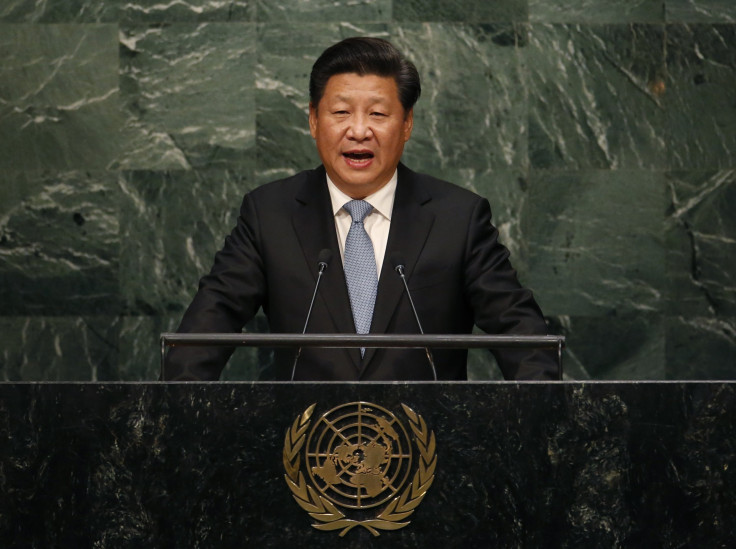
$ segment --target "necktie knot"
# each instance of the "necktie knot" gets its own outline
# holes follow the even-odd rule
[[[363,200],[351,200],[342,207],[350,214],[354,223],[362,223],[364,219],[373,208],[371,204]]]

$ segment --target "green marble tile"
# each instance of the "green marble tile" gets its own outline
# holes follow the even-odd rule
[[[415,108],[414,130],[405,150],[404,162],[422,171],[433,173],[448,169],[467,168],[482,171],[498,168],[525,167],[527,160],[527,109],[518,47],[524,45],[526,38],[525,27],[510,25],[403,24],[394,30],[391,38],[417,66],[422,80],[422,94]],[[471,70],[458,70],[466,66]]]
[[[523,283],[527,277],[528,242],[523,232],[522,213],[527,211],[528,199],[528,180],[526,174],[517,170],[503,169],[483,172],[472,172],[466,169],[459,172],[474,175],[469,183],[464,185],[489,200],[492,212],[492,222],[499,231],[499,241],[508,248],[511,254],[511,260]],[[458,183],[463,180],[458,179],[453,182]]]
[[[0,381],[91,381],[118,380],[117,367],[118,345],[118,320],[113,317],[100,316],[82,317],[47,317],[39,315],[28,317],[0,317]]]
[[[150,381],[159,379],[161,362],[160,334],[166,332],[175,332],[180,320],[179,314],[175,316],[124,316],[120,318],[118,373],[120,379],[127,381]]]
[[[548,315],[592,316],[622,314],[634,311],[657,311],[663,307],[665,287],[664,213],[666,206],[665,183],[662,176],[645,171],[582,171],[578,172],[531,172],[528,210],[523,213],[523,232],[528,242],[529,284],[534,290],[542,310]]]
[[[656,380],[665,379],[665,322],[658,312],[633,311],[622,314],[613,314],[597,316],[560,316],[550,318],[550,332],[566,336],[566,347],[563,354],[563,367],[564,379],[583,380],[587,379],[604,380]]]
[[[317,166],[320,162],[313,140],[309,134],[308,119],[309,96],[308,92],[309,76],[313,64],[324,49],[345,38],[358,35],[366,35],[389,38],[386,25],[373,25],[357,26],[345,23],[321,24],[307,23],[297,27],[290,25],[264,24],[258,26],[258,62],[256,70],[257,136],[257,180],[262,183],[290,175],[299,171]]]
[[[111,22],[116,21],[119,13],[119,0],[107,0],[103,2],[96,0],[48,0],[41,2],[34,0],[5,0],[0,8],[0,22],[53,23],[62,23],[77,22],[81,23],[98,22]]]
[[[117,204],[120,196],[115,176],[111,174],[71,172],[34,176],[17,172],[4,172],[0,179],[0,315],[34,315],[117,314],[120,310],[118,279],[119,230]]]
[[[736,27],[732,25],[667,25],[667,63],[668,67],[667,116],[669,137],[668,148],[668,164],[671,169],[679,170],[704,169],[708,170],[736,167],[736,70]]]
[[[92,22],[144,22],[157,23],[218,21],[253,21],[256,12],[255,0],[193,0],[164,2],[112,0],[45,0],[41,2],[34,0],[4,0],[4,6],[0,7],[0,21],[11,22],[45,23]]]
[[[257,18],[259,22],[282,23],[290,23],[297,26],[305,22],[349,21],[361,25],[372,22],[388,22],[391,18],[392,0],[280,0],[276,2],[269,0],[257,0]]]
[[[534,22],[555,23],[651,23],[664,22],[665,0],[529,0],[529,20]]]
[[[679,380],[698,379],[709,379],[732,380],[736,379],[736,317],[721,318],[690,316],[680,316],[667,318],[667,345],[666,349],[667,367],[667,378]]]
[[[667,267],[669,287],[667,309],[668,314],[705,317],[736,317],[736,219],[733,214],[736,207],[736,170],[713,172],[677,172],[668,174],[668,182],[671,205],[669,209],[666,229]]]
[[[476,22],[496,22],[525,21],[528,16],[528,0],[394,0],[393,13],[395,21],[453,21]]]
[[[120,21],[127,22],[164,23],[181,22],[213,22],[236,21],[254,21],[256,12],[256,0],[179,0],[164,2],[152,2],[148,0],[131,1],[119,0],[120,6]]]
[[[125,148],[114,164],[115,169],[169,169],[210,167],[229,167],[248,168],[252,166],[255,140],[255,106],[254,83],[255,55],[255,26],[247,23],[178,24],[159,27],[137,27],[124,29],[121,34],[121,94],[124,101],[127,119],[124,130]]]
[[[691,23],[700,22],[727,22],[731,23],[736,22],[736,4],[731,0],[666,0],[666,15],[667,21],[678,22],[687,22]]]
[[[53,170],[105,168],[118,153],[120,122],[117,65],[118,54],[117,28],[113,25],[0,25],[0,56],[3,60],[0,70],[0,143],[0,170]]]
[[[531,26],[529,47],[525,48],[529,73],[528,91],[530,99],[529,152],[531,166],[538,168],[614,168],[663,168],[666,161],[664,86],[664,27],[660,25],[546,25],[536,24]]]
[[[120,184],[123,193],[121,211],[121,242],[120,265],[121,291],[127,313],[133,315],[180,315],[195,294],[199,278],[210,271],[215,252],[221,248],[225,237],[234,227],[243,195],[253,188],[251,180],[244,173],[219,170],[195,171],[127,172],[122,175]]]

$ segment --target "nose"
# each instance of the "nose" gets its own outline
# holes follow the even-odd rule
[[[370,125],[370,121],[368,116],[359,113],[351,117],[347,133],[347,138],[358,141],[363,141],[370,138],[373,133]]]

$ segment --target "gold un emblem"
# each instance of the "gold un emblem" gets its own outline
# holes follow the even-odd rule
[[[376,536],[383,530],[396,530],[409,525],[408,518],[422,501],[433,481],[437,462],[434,433],[428,429],[424,419],[402,403],[413,438],[393,413],[385,408],[368,402],[354,402],[335,407],[321,416],[310,429],[315,403],[296,418],[286,434],[283,455],[286,481],[296,501],[315,521],[311,526],[322,531],[339,531],[341,537],[356,526],[362,526]],[[305,462],[306,477],[302,469],[302,457]],[[418,452],[413,451],[412,438]]]

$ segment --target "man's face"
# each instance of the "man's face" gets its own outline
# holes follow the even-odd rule
[[[393,78],[370,75],[361,76],[355,73],[333,75],[328,81],[322,97],[317,106],[310,104],[309,119],[311,136],[315,139],[318,152],[330,178],[340,190],[351,197],[361,199],[377,191],[389,181],[399,163],[405,143],[410,137],[413,124],[413,111],[405,112],[399,99],[397,86]]]

